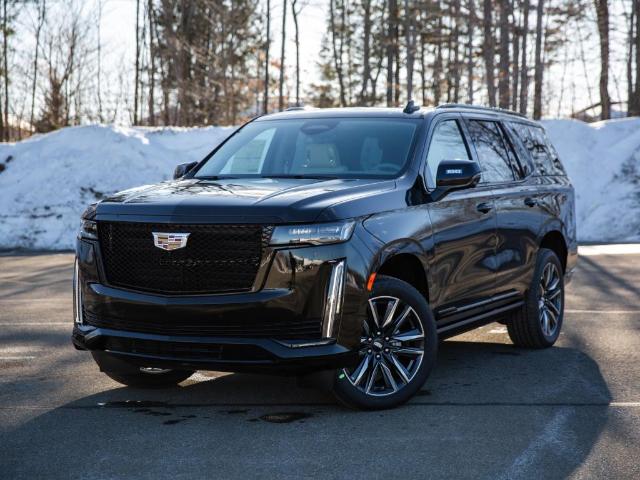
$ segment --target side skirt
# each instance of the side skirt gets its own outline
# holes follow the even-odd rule
[[[509,311],[519,308],[525,303],[522,299],[513,303],[490,310],[459,321],[454,323],[449,324],[442,327],[437,330],[440,339],[448,338],[496,321],[498,316]]]

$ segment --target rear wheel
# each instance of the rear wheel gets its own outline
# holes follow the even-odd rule
[[[524,306],[513,314],[507,324],[507,329],[512,342],[517,346],[528,348],[546,348],[551,346],[555,343],[559,336],[563,321],[564,305],[564,284],[561,264],[557,256],[551,249],[540,249],[537,259],[536,266],[532,283],[526,295]]]
[[[392,408],[406,402],[421,388],[434,365],[437,348],[437,332],[431,311],[424,297],[408,283],[391,277],[379,276],[376,282],[368,306],[368,314],[363,326],[359,350],[359,364],[354,368],[338,370],[333,392],[341,402],[353,408],[372,409]]]

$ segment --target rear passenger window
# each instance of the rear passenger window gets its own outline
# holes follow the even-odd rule
[[[514,180],[514,175],[510,165],[510,157],[509,146],[506,144],[499,126],[496,122],[490,121],[472,120],[468,122],[470,135],[475,145],[482,171],[481,183],[497,183],[510,181]]]
[[[539,175],[567,175],[560,161],[556,151],[544,132],[543,128],[516,122],[510,122],[510,127],[520,139],[530,155],[534,165],[535,172]]]
[[[470,156],[465,142],[462,133],[456,120],[446,120],[441,122],[437,125],[432,137],[427,156],[427,165],[432,178],[435,183],[438,165],[443,160],[470,160]]]

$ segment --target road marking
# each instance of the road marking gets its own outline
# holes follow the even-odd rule
[[[32,304],[33,303],[44,303],[48,304],[57,303],[72,303],[72,298],[54,298],[52,299],[0,299],[0,303],[6,304],[13,303],[19,304],[26,303]]]
[[[542,407],[561,408],[567,407],[584,408],[600,408],[604,407],[613,408],[640,408],[640,402],[586,402],[582,403],[542,402],[538,403],[530,402],[408,402],[405,407],[525,407],[530,408]],[[258,408],[286,408],[309,407],[338,407],[335,402],[311,402],[305,403],[277,402],[271,403],[235,402],[213,402],[211,403],[167,403],[158,408],[218,408],[235,407]],[[103,409],[129,409],[137,407],[134,401],[129,404],[118,401],[112,404],[108,402],[99,402],[95,404],[75,405],[10,405],[0,406],[0,410],[44,410],[49,409],[80,410]]]
[[[34,356],[0,356],[0,361],[7,360],[31,360],[37,358]]]
[[[586,245],[578,247],[578,254],[584,256],[609,255],[640,254],[640,244],[636,243],[637,244],[622,244],[600,245]]]
[[[8,322],[4,323],[0,322],[0,326],[39,326],[72,326],[71,320],[67,322]]]
[[[582,313],[605,314],[640,314],[640,310],[593,310],[571,309],[565,309],[565,313]]]

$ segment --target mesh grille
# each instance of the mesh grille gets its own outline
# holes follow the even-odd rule
[[[321,337],[321,321],[317,318],[306,318],[302,320],[292,320],[262,319],[248,320],[240,318],[228,318],[223,321],[217,321],[209,319],[192,319],[188,321],[177,319],[171,321],[163,320],[141,320],[105,318],[93,314],[85,310],[84,315],[85,322],[92,326],[133,332],[180,336],[202,336],[287,339],[315,339]]]
[[[252,288],[264,250],[270,239],[272,228],[258,225],[192,225],[119,222],[98,222],[100,244],[107,280],[111,285],[152,292],[172,294],[192,294],[246,291]],[[189,233],[187,245],[183,248],[171,251],[165,251],[155,246],[152,232]]]

